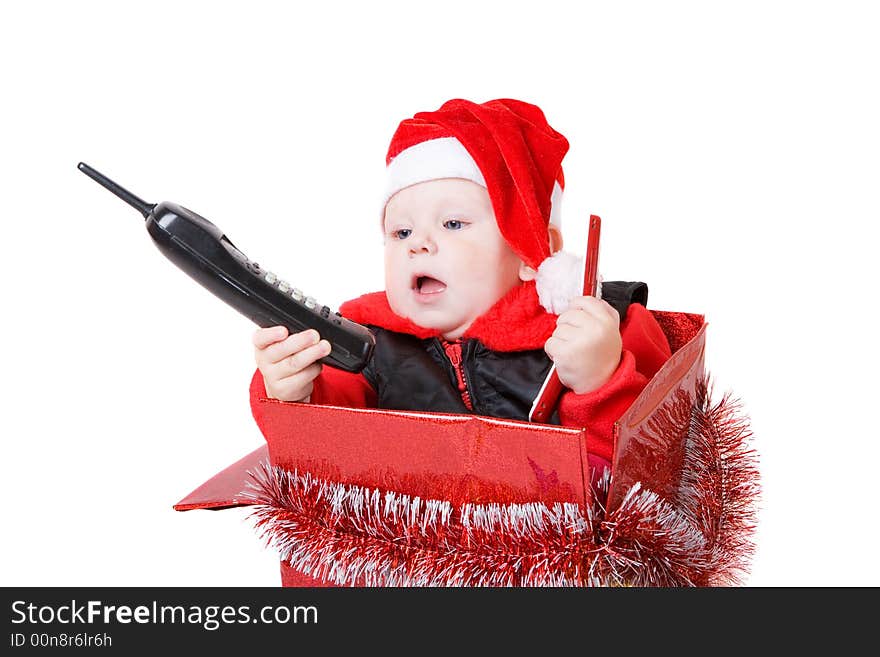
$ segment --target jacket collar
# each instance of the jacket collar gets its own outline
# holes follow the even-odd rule
[[[557,317],[545,311],[539,303],[534,281],[518,285],[495,303],[486,313],[475,320],[461,339],[476,339],[492,350],[499,351],[517,351],[541,348],[555,329]],[[408,319],[398,316],[391,310],[386,293],[382,291],[366,294],[342,304],[339,310],[344,317],[357,323],[377,326],[381,328],[422,338],[441,337],[437,331],[419,326]]]

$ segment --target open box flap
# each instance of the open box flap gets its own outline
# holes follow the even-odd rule
[[[583,430],[470,415],[346,408],[331,406],[299,405],[268,399],[259,404],[260,424],[269,439],[270,463],[288,470],[305,470],[317,478],[369,488],[392,491],[425,499],[443,499],[454,504],[494,501],[573,501],[584,504],[589,498],[589,475]]]
[[[266,399],[260,409],[263,425],[273,427],[268,433],[275,437],[271,443],[243,458],[192,492],[173,508],[178,510],[226,508],[251,503],[240,495],[249,477],[248,471],[256,471],[263,460],[287,470],[305,471],[318,478],[430,499],[443,499],[452,503],[514,501],[574,502],[586,505],[590,499],[589,470],[583,430],[468,415],[391,411],[289,403]]]
[[[691,408],[698,383],[704,376],[705,333],[707,325],[702,315],[689,315],[681,313],[661,313],[667,316],[667,322],[676,322],[674,327],[663,327],[670,339],[674,353],[655,375],[628,409],[614,425],[613,477],[607,503],[609,509],[616,509],[631,486],[637,482],[666,500],[675,501],[680,486]],[[661,424],[665,425],[662,431],[657,429]]]
[[[216,510],[253,504],[251,500],[240,496],[246,489],[251,476],[247,473],[256,471],[261,463],[268,461],[268,447],[263,445],[219,473],[201,485],[172,507],[178,511],[186,511],[196,509]]]

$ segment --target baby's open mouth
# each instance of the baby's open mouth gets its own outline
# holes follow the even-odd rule
[[[434,294],[442,292],[446,289],[446,284],[439,280],[429,276],[419,276],[415,278],[414,285],[414,289],[420,294]]]

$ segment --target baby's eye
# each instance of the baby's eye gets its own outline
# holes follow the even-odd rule
[[[398,229],[391,232],[391,236],[396,239],[403,240],[410,236],[412,232],[412,229],[405,228],[403,229]]]
[[[460,220],[454,219],[446,220],[443,225],[447,228],[451,230],[459,230],[464,227],[464,222]]]

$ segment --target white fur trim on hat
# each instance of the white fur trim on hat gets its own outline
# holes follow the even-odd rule
[[[383,205],[397,192],[416,183],[445,178],[457,178],[469,180],[486,188],[485,179],[476,163],[461,143],[455,137],[444,137],[421,142],[402,151],[390,161],[386,170],[386,184]]]
[[[572,298],[583,295],[583,288],[584,264],[583,259],[567,252],[559,251],[543,261],[537,270],[536,287],[540,303],[548,312],[558,315],[566,311]],[[596,297],[601,299],[601,276],[597,276]]]
[[[386,182],[382,205],[383,210],[391,196],[405,188],[425,181],[449,178],[467,179],[486,188],[486,181],[475,161],[458,139],[454,137],[442,137],[421,142],[403,150],[391,160],[386,169]],[[561,211],[563,190],[558,181],[555,181],[551,196],[550,223],[561,228]]]
[[[551,202],[550,223],[561,229],[561,210],[563,194],[563,190],[558,181],[554,181],[554,187],[551,196]]]

